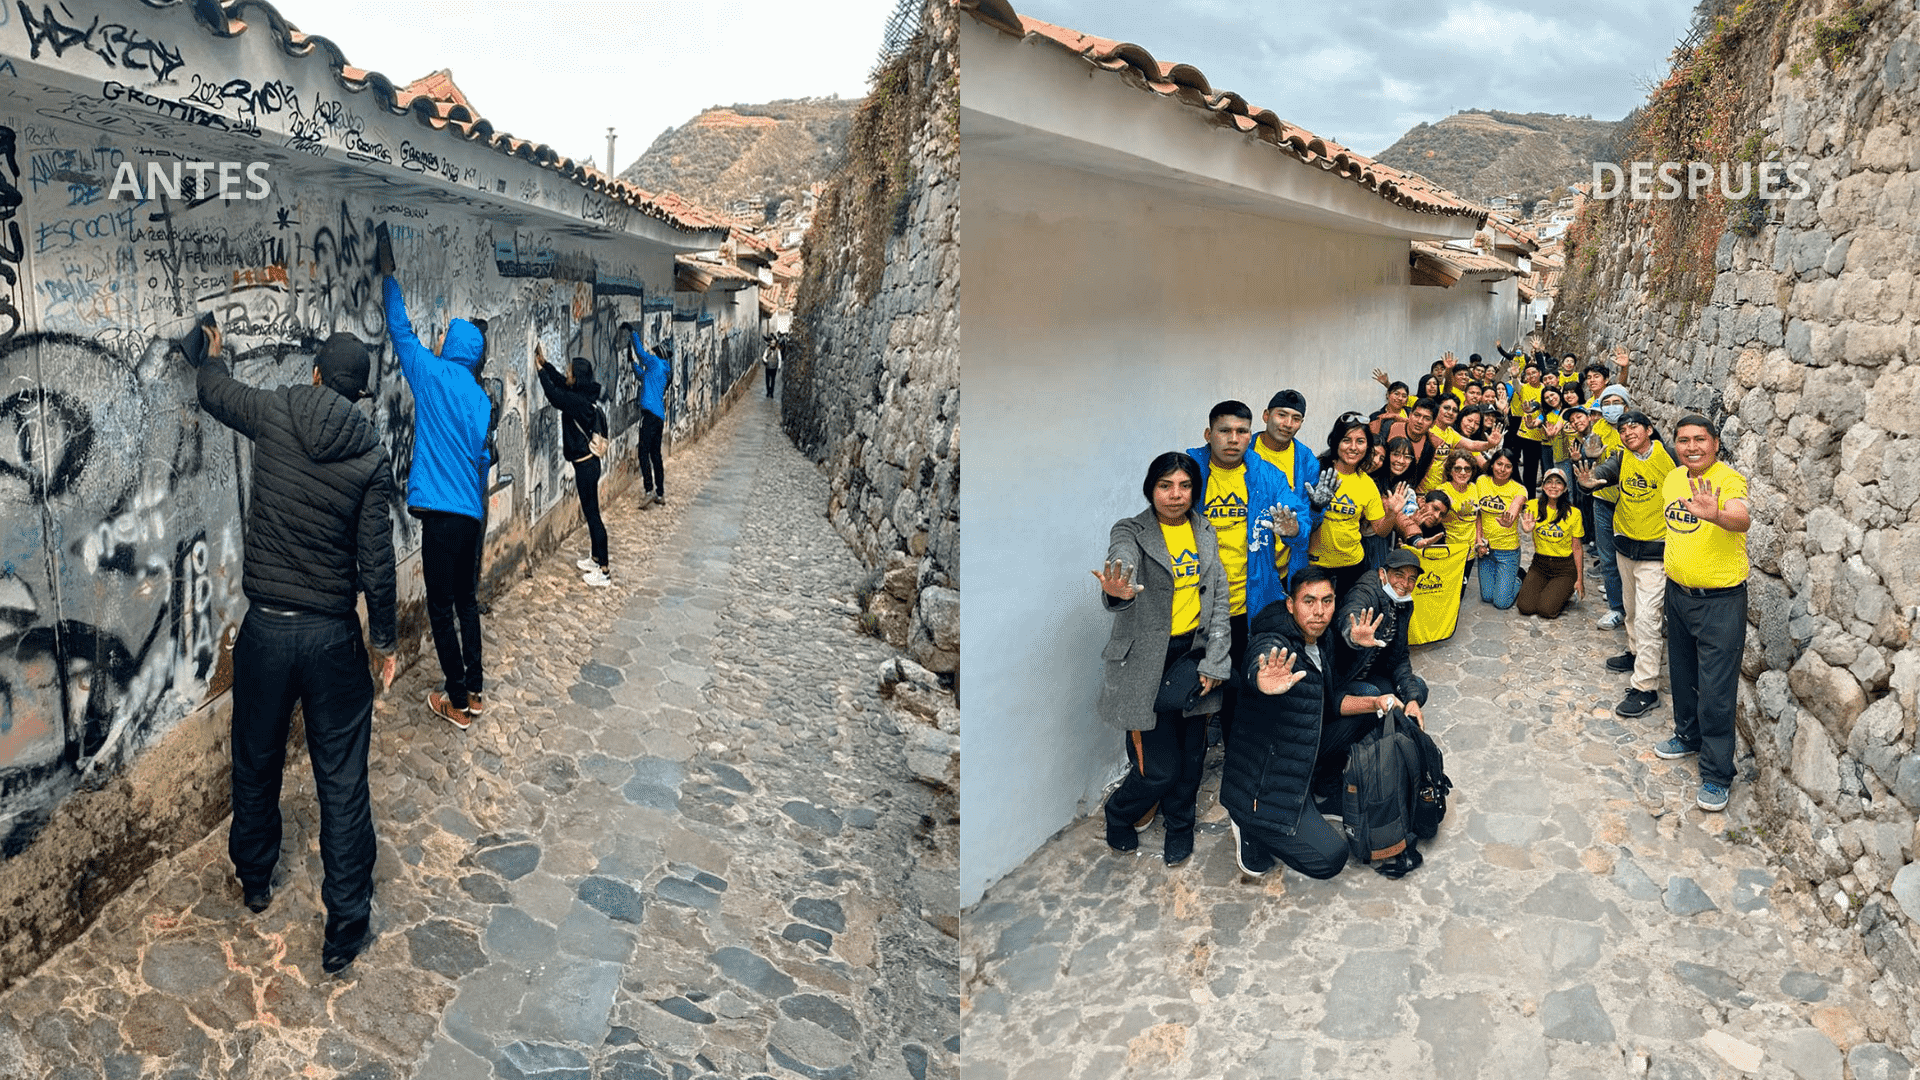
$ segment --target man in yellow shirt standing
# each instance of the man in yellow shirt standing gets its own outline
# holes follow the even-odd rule
[[[1666,447],[1655,438],[1653,421],[1643,412],[1623,412],[1617,425],[1624,450],[1597,468],[1576,472],[1584,486],[1618,485],[1619,499],[1612,521],[1614,550],[1621,580],[1628,639],[1627,652],[1607,659],[1606,670],[1631,674],[1629,689],[1614,712],[1624,718],[1638,718],[1657,708],[1663,616],[1665,605],[1664,547],[1666,535],[1661,494],[1664,480],[1677,467]]]
[[[1700,785],[1697,806],[1708,811],[1724,810],[1734,773],[1735,709],[1747,621],[1747,580],[1749,568],[1745,537],[1750,524],[1746,479],[1718,458],[1719,437],[1711,419],[1691,413],[1677,421],[1674,446],[1681,466],[1668,473],[1661,485],[1666,531],[1665,551],[1667,648],[1674,716],[1674,736],[1654,749],[1659,758],[1676,759],[1698,752]]]

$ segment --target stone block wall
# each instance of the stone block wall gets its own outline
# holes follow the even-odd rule
[[[833,486],[828,515],[861,557],[883,577],[867,605],[883,637],[935,673],[957,672],[959,649],[959,447],[960,443],[958,62],[955,11],[937,0],[924,8],[922,36],[891,62],[856,119],[848,164],[823,195],[805,246],[805,269],[793,321],[803,356],[784,367],[783,424],[795,443],[821,463]]]
[[[1627,384],[1666,432],[1682,412],[1698,411],[1723,422],[1723,456],[1749,479],[1752,510],[1749,630],[1738,703],[1738,729],[1768,832],[1839,924],[1853,926],[1884,973],[1910,988],[1920,976],[1920,756],[1915,739],[1920,687],[1920,423],[1920,6],[1909,1],[1882,5],[1853,58],[1836,71],[1809,59],[1811,11],[1794,28],[1778,67],[1758,125],[1787,162],[1807,162],[1811,195],[1778,203],[1757,235],[1722,234],[1710,301],[1695,311],[1653,299],[1643,263],[1652,235],[1625,199],[1608,206],[1618,246],[1600,255],[1603,287],[1591,309],[1557,310],[1549,326],[1585,326],[1558,343],[1596,357],[1623,343],[1637,360]]]

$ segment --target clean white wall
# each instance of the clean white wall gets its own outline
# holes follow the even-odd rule
[[[1254,215],[1192,205],[1166,189],[969,149],[962,179],[968,415],[962,517],[965,521],[962,668],[967,674],[962,755],[962,902],[968,904],[1059,829],[1090,808],[1124,763],[1120,738],[1093,715],[1110,617],[1100,607],[1090,573],[1104,556],[1110,524],[1145,507],[1138,488],[1153,455],[1198,445],[1212,404],[1237,397],[1259,414],[1272,392],[1291,385],[1308,395],[1304,441],[1318,450],[1340,410],[1374,408],[1381,394],[1369,371],[1409,352],[1407,239],[1338,233]]]
[[[1394,378],[1416,385],[1418,376],[1425,375],[1432,361],[1451,349],[1462,361],[1475,351],[1491,362],[1500,359],[1493,347],[1498,340],[1511,350],[1532,323],[1522,323],[1515,278],[1488,280],[1467,277],[1451,288],[1417,286],[1407,289],[1410,348],[1384,366]]]

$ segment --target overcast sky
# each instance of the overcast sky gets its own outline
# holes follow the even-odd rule
[[[499,131],[547,143],[564,155],[606,166],[606,128],[617,128],[616,166],[626,168],[666,129],[683,124],[707,106],[815,96],[863,97],[894,0],[836,0],[824,5],[777,0],[486,0],[272,0],[276,9],[301,30],[334,40],[351,65],[382,72],[399,85],[446,67],[479,112]]]
[[[1188,62],[1204,71],[1213,89],[1237,91],[1256,107],[1270,108],[1283,119],[1373,157],[1412,127],[1469,108],[1556,113],[1615,121],[1643,102],[1647,86],[1665,74],[1668,56],[1690,25],[1692,0],[1619,0],[1577,5],[1490,3],[1473,0],[1296,0],[1283,4],[1250,4],[1233,0],[1012,0],[1018,13],[1096,36],[1137,43],[1162,62]]]

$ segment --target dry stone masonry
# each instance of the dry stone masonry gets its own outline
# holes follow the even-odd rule
[[[1786,853],[1790,870],[1813,885],[1836,924],[1853,926],[1888,981],[1911,988],[1920,977],[1914,942],[1920,922],[1920,757],[1914,741],[1920,658],[1912,640],[1920,608],[1920,242],[1920,5],[1904,0],[1880,6],[1853,56],[1836,69],[1810,62],[1812,11],[1794,28],[1758,125],[1787,162],[1807,162],[1812,195],[1775,205],[1772,221],[1749,238],[1729,229],[1720,240],[1711,299],[1694,312],[1656,302],[1640,258],[1652,236],[1645,226],[1600,259],[1607,285],[1593,309],[1567,313],[1586,320],[1590,353],[1623,343],[1638,360],[1629,385],[1666,430],[1686,410],[1724,420],[1723,451],[1748,478],[1755,515],[1748,545],[1754,568],[1738,718],[1743,747],[1742,779],[1765,810],[1765,829]]]
[[[922,34],[880,75],[872,101],[858,120],[848,166],[824,194],[806,249],[807,268],[793,320],[806,354],[786,369],[783,409],[786,429],[803,450],[820,460],[833,485],[828,515],[862,558],[882,576],[866,603],[879,634],[933,673],[957,672],[959,653],[959,326],[958,71],[956,23],[947,4],[929,3],[922,14]]]

